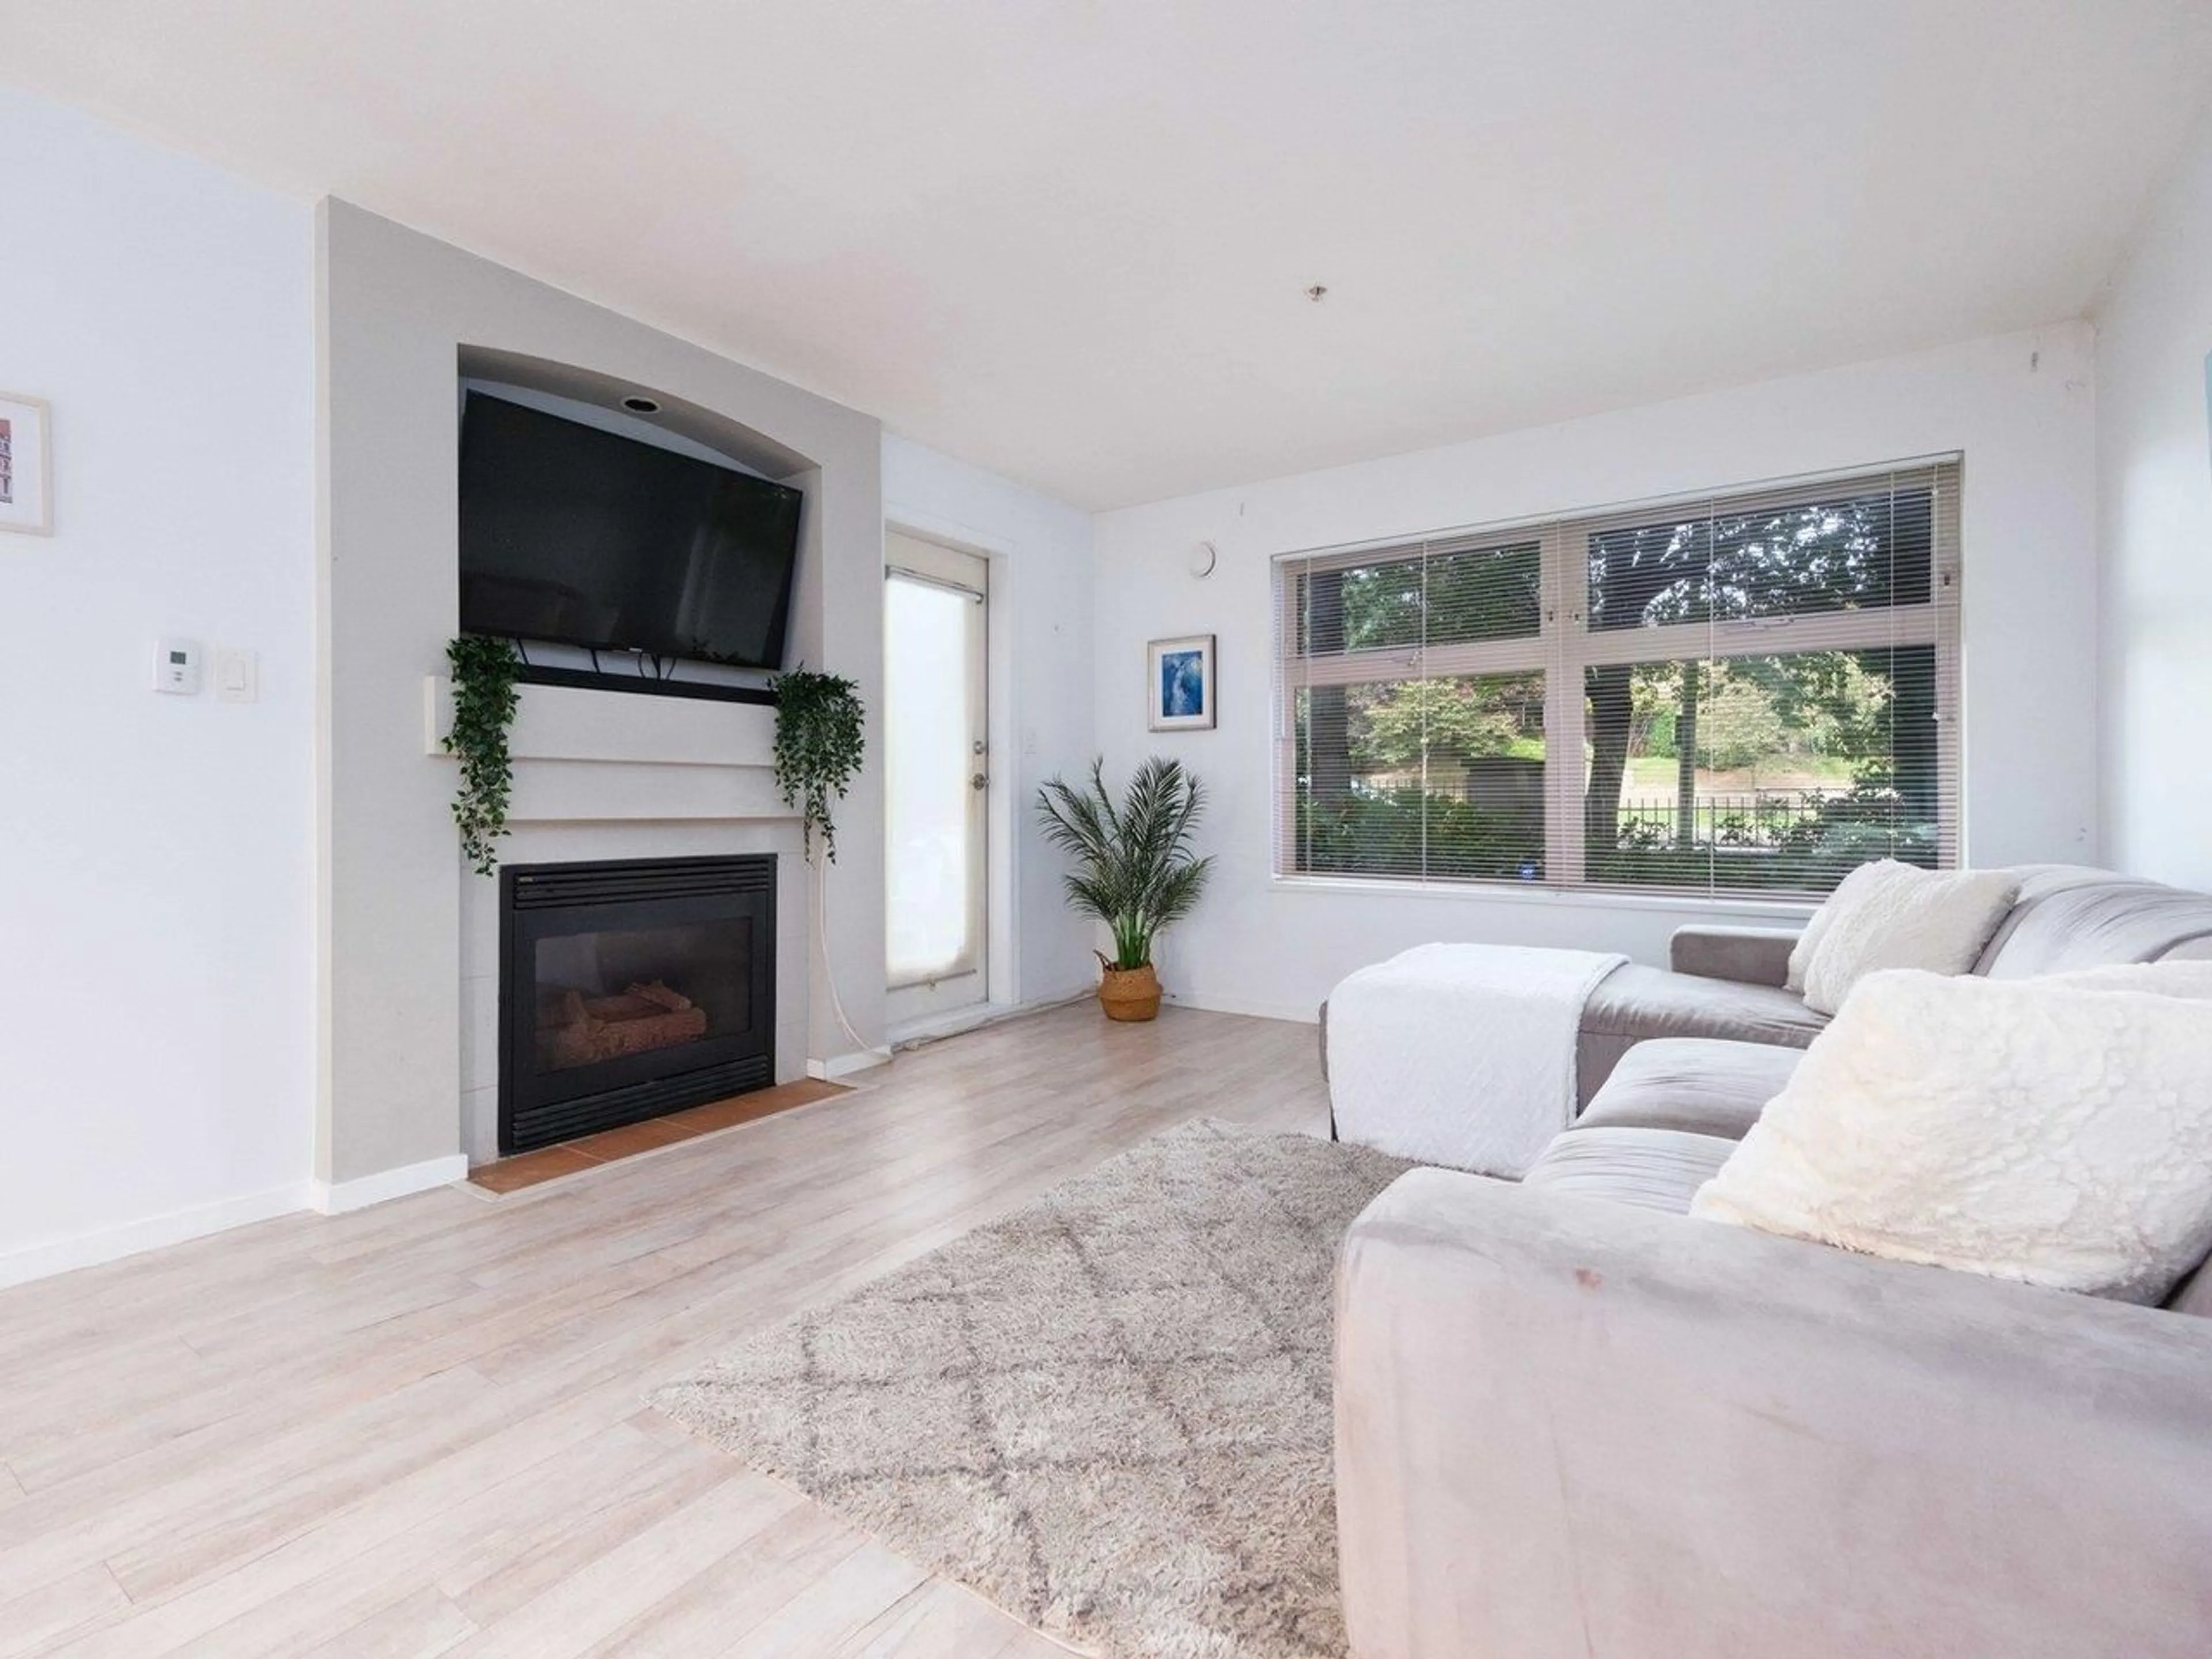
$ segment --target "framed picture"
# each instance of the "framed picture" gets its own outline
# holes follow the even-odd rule
[[[1209,634],[1150,641],[1148,650],[1149,729],[1157,732],[1214,728],[1216,724],[1215,635]]]
[[[42,401],[0,392],[0,529],[39,534],[51,533],[52,526],[48,406]]]

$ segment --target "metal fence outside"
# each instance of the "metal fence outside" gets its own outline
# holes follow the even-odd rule
[[[1893,816],[1899,804],[1855,798],[1849,787],[1813,788],[1698,797],[1692,805],[1686,836],[1680,803],[1674,798],[1624,799],[1620,810],[1620,844],[1625,848],[1691,845],[1749,848],[1777,848],[1816,842],[1833,819],[1837,803],[1850,801],[1854,822],[1885,822]]]

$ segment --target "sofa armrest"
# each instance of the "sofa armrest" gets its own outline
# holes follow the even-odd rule
[[[1801,934],[1797,930],[1712,926],[1688,926],[1677,929],[1670,938],[1670,967],[1678,973],[1778,988],[1786,984],[1790,956]]]
[[[1355,1659],[1444,1659],[1509,1653],[1519,1659],[1840,1659],[2002,1654],[2010,1659],[2212,1653],[2212,1321],[1876,1260],[1723,1225],[1437,1170],[1404,1176],[1354,1223],[1340,1261],[1336,1297],[1336,1468],[1344,1607]]]

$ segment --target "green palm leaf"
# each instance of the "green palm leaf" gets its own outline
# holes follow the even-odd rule
[[[1190,915],[1209,879],[1214,859],[1196,852],[1196,828],[1206,802],[1203,785],[1173,760],[1154,756],[1139,765],[1118,802],[1106,787],[1103,758],[1095,761],[1087,779],[1074,786],[1056,776],[1040,787],[1039,821],[1048,841],[1075,862],[1065,882],[1070,908],[1105,922],[1115,937],[1115,968],[1133,969],[1150,962],[1152,940],[1160,929]]]

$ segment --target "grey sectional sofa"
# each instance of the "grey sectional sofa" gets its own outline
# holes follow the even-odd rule
[[[1623,1055],[1639,1042],[1655,1037],[1722,1037],[1802,1050],[1827,1023],[1784,986],[1796,930],[1690,927],[1675,934],[1669,969],[1630,963],[1607,977],[1585,1006],[1578,1047],[1578,1090],[1587,1109]],[[2212,956],[2212,897],[2083,866],[2042,866],[2023,868],[2021,899],[1984,951],[1975,973],[2014,979],[2118,963],[2149,962],[2170,955]]]
[[[1822,1022],[1782,987],[1790,934],[1689,929],[1676,938],[1671,969],[1622,968],[1601,988],[1581,1035],[1588,1107],[1518,1185],[1432,1169],[1402,1176],[1352,1226],[1338,1270],[1336,1358],[1338,1504],[1346,1612],[1356,1659],[2148,1659],[2212,1655],[2212,1268],[2154,1310],[1874,1259],[1689,1218],[1688,1200],[1784,1084]],[[2039,866],[1976,971],[2018,977],[2120,962],[2212,957],[2212,898],[2095,871]]]

